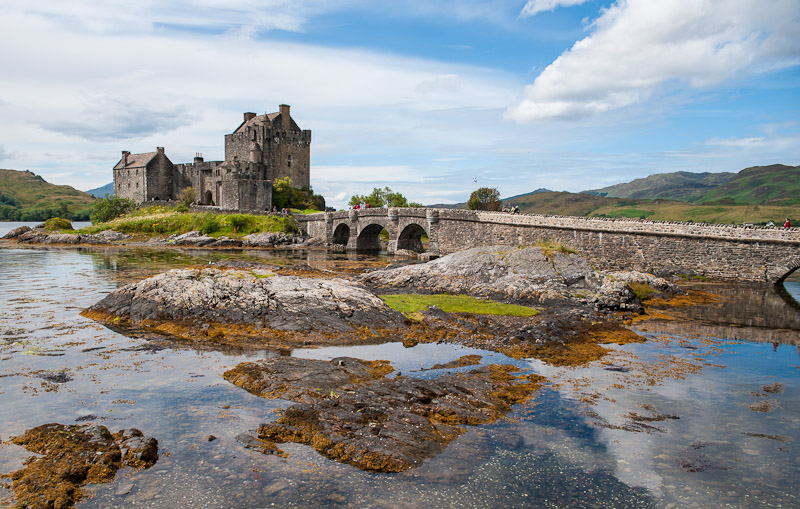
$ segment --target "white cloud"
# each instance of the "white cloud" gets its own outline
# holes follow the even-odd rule
[[[522,101],[507,110],[506,118],[520,123],[548,119],[576,119],[625,107],[645,100],[668,82],[686,83],[696,88],[713,86],[741,72],[755,72],[797,65],[800,61],[800,4],[795,0],[773,0],[767,9],[760,0],[666,0],[655,2],[648,0],[619,0],[594,21],[592,34],[577,42],[545,69],[525,90]]]
[[[589,0],[529,0],[521,10],[520,16],[523,17],[533,16],[541,12],[552,11],[559,7],[566,7],[583,4]]]

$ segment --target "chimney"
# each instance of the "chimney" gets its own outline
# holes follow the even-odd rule
[[[196,152],[196,154],[194,158],[194,164],[196,164],[204,162],[204,159],[202,153]]]
[[[282,127],[287,130],[290,126],[290,106],[285,104],[279,105],[280,113],[282,120]]]
[[[257,115],[253,112],[245,112],[244,115],[244,122],[246,122],[250,120],[256,116]]]
[[[122,154],[122,161],[123,167],[127,166],[128,162],[128,158],[130,154],[130,152],[128,151],[124,151],[123,149]]]
[[[164,147],[157,147],[157,153],[159,156],[163,156],[164,154]]]

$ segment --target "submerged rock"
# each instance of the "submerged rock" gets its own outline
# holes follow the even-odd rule
[[[297,404],[281,411],[281,417],[275,422],[258,427],[257,438],[239,440],[247,446],[282,455],[275,443],[295,442],[309,445],[325,456],[369,471],[400,472],[419,466],[423,461],[440,453],[464,431],[461,425],[476,425],[492,422],[509,412],[512,405],[529,399],[537,389],[541,378],[537,375],[514,375],[518,367],[493,365],[461,373],[449,374],[430,380],[402,377],[386,378],[388,363],[381,361],[368,362],[350,358],[339,358],[328,361],[291,358],[275,358],[262,361],[243,363],[222,375],[229,381],[261,397],[287,399]]]
[[[158,441],[154,438],[146,437],[137,429],[123,430],[113,434],[105,427],[100,425],[66,425],[53,423],[39,426],[11,439],[13,443],[24,447],[29,451],[42,455],[28,459],[25,467],[10,474],[12,489],[20,506],[36,508],[61,508],[72,507],[82,496],[80,487],[88,483],[103,483],[112,481],[118,469],[125,465],[137,468],[150,468],[158,459]]]
[[[232,332],[268,340],[275,330],[325,333],[335,336],[345,332],[355,333],[362,329],[370,330],[395,329],[405,323],[403,315],[391,309],[376,295],[362,286],[342,279],[303,278],[294,276],[279,276],[269,272],[209,268],[173,270],[118,289],[84,312],[84,315],[114,325],[155,327],[166,326],[160,330],[180,336],[196,338],[199,330],[212,337]]]

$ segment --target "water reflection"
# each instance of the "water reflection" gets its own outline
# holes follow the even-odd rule
[[[134,426],[159,439],[163,454],[154,468],[136,473],[126,469],[114,483],[92,487],[94,497],[83,500],[79,507],[258,507],[274,504],[283,506],[434,507],[620,507],[797,506],[800,428],[800,405],[795,396],[800,388],[800,361],[796,347],[785,345],[797,330],[797,314],[783,299],[752,288],[712,286],[727,300],[687,314],[672,332],[647,322],[649,342],[619,347],[602,362],[578,369],[555,368],[536,361],[514,361],[499,354],[444,344],[405,348],[397,344],[277,352],[176,342],[163,337],[127,337],[81,317],[78,313],[121,284],[174,267],[242,260],[285,265],[306,264],[325,270],[345,270],[373,258],[317,252],[250,252],[127,250],[102,248],[78,251],[55,249],[0,249],[0,433],[3,440],[45,422],[97,422],[115,430]],[[395,370],[410,376],[436,376],[429,367],[471,353],[482,355],[482,363],[511,362],[549,377],[553,381],[531,403],[517,407],[508,419],[470,429],[441,455],[404,474],[371,474],[328,460],[306,446],[288,444],[286,459],[246,450],[236,441],[237,434],[254,429],[288,403],[258,398],[223,381],[221,373],[242,361],[280,355],[327,358],[343,355],[394,361]],[[27,453],[5,442],[0,445],[0,473],[15,470]],[[43,373],[68,373],[63,383],[48,382]],[[121,483],[136,484],[128,496],[114,495]],[[0,506],[9,503],[7,490],[0,490]],[[778,337],[779,345],[755,343]]]

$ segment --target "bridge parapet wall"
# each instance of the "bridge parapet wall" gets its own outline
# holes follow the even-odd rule
[[[556,242],[579,251],[596,268],[606,270],[638,270],[650,272],[695,275],[714,279],[759,282],[777,282],[800,266],[800,230],[736,225],[717,225],[625,219],[535,215],[517,215],[499,212],[439,209],[390,209],[397,212],[397,234],[406,224],[415,223],[425,228],[438,255],[482,245],[530,245],[542,241]],[[310,235],[330,239],[331,225],[346,223],[355,231],[371,222],[388,224],[388,209],[367,209],[359,211],[347,211],[306,216],[304,230]]]

